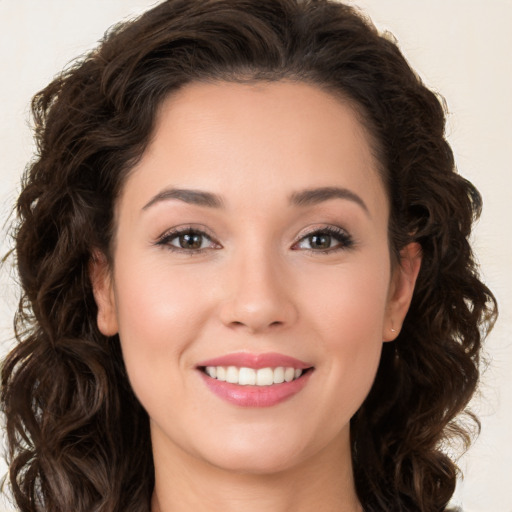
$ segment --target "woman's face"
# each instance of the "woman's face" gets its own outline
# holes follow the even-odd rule
[[[395,338],[408,306],[420,260],[411,246],[403,251],[404,264],[392,270],[388,240],[388,202],[366,133],[350,106],[312,85],[284,82],[250,84],[217,83],[189,85],[163,103],[150,145],[124,185],[116,210],[117,229],[112,269],[106,269],[102,257],[91,267],[101,331],[109,336],[118,332],[131,385],[150,417],[153,447],[157,457],[184,458],[231,470],[260,473],[273,472],[334,454],[349,457],[349,422],[371,388],[384,342]]]

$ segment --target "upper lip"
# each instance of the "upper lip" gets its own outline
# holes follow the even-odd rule
[[[292,367],[296,369],[304,369],[311,368],[313,365],[307,362],[299,360],[293,357],[277,353],[267,353],[255,354],[240,352],[238,353],[233,353],[206,360],[198,363],[197,367],[218,366],[227,366],[244,367],[256,369],[269,367],[273,368],[280,367]]]

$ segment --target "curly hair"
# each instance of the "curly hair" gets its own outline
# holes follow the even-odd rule
[[[424,257],[410,309],[396,342],[384,344],[379,370],[368,397],[351,421],[352,455],[357,494],[366,511],[444,511],[453,493],[458,467],[442,450],[456,438],[469,445],[471,429],[455,421],[464,412],[478,382],[481,343],[496,317],[496,299],[480,280],[468,240],[472,224],[481,211],[481,197],[473,185],[456,173],[452,151],[444,137],[445,113],[441,100],[420,81],[393,41],[380,35],[370,21],[353,8],[332,0],[167,0],[133,21],[114,26],[105,36],[98,48],[74,63],[32,99],[37,156],[25,171],[14,230],[16,262],[23,293],[16,317],[17,344],[3,362],[1,400],[7,428],[11,486],[18,508],[24,512],[149,511],[154,479],[148,416],[130,389],[117,336],[108,339],[97,329],[95,304],[88,269],[94,248],[111,257],[115,204],[126,177],[148,146],[159,106],[168,95],[193,81],[229,81],[240,82],[294,80],[319,86],[354,103],[374,141],[391,206],[389,237],[393,255],[410,242],[419,242]]]

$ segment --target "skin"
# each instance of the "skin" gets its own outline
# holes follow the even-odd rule
[[[107,335],[119,333],[130,383],[150,417],[156,479],[152,512],[201,511],[361,511],[355,491],[351,463],[349,422],[372,387],[384,341],[392,341],[397,335],[409,305],[420,264],[420,252],[414,243],[402,250],[399,264],[391,265],[388,232],[389,205],[368,136],[350,105],[309,84],[285,82],[239,84],[227,83],[190,84],[166,100],[160,110],[151,144],[125,183],[116,208],[117,224],[112,269],[98,252],[91,267],[100,330]],[[196,365],[207,359],[241,351],[252,353],[276,352],[309,362],[315,367],[306,386],[292,398],[268,408],[243,408],[220,399],[206,387]],[[158,243],[167,232],[176,227],[191,226],[206,232],[199,251],[187,248],[177,252],[170,249],[181,245],[178,237]],[[222,209],[161,196],[171,188],[202,190],[221,196]],[[339,187],[351,193],[306,205],[290,205],[289,196],[297,191],[322,187]],[[322,252],[308,234],[333,226],[342,229],[345,237],[326,239],[329,252]]]

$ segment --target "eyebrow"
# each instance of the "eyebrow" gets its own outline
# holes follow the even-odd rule
[[[302,207],[315,205],[331,199],[337,198],[352,201],[358,205],[369,215],[368,207],[360,196],[348,189],[337,187],[322,187],[318,188],[308,189],[292,193],[290,197],[290,203],[295,206]]]
[[[289,203],[293,206],[301,207],[312,206],[336,198],[352,201],[358,205],[369,215],[369,211],[367,206],[360,196],[346,188],[334,187],[320,187],[293,192],[289,197]],[[225,207],[222,197],[213,193],[199,190],[170,188],[162,191],[155,195],[142,209],[146,210],[155,204],[162,201],[173,200],[179,200],[189,204],[213,208],[224,209]]]
[[[153,197],[142,209],[146,210],[153,205],[161,201],[174,200],[179,200],[184,202],[190,204],[212,208],[224,208],[224,204],[222,198],[215,194],[208,192],[196,190],[170,188],[162,191]]]

